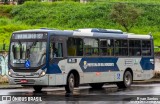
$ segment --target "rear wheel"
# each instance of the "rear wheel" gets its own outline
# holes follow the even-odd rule
[[[103,87],[104,83],[90,83],[89,85],[94,89],[101,89]]]
[[[75,84],[75,80],[74,75],[72,72],[71,75],[70,73],[67,79],[67,85],[65,87],[66,92],[69,93],[73,93]]]
[[[42,86],[33,86],[33,87],[36,93],[37,92],[41,92],[42,88]]]
[[[127,71],[124,73],[123,80],[122,82],[118,82],[116,83],[119,89],[120,88],[126,88],[131,86],[133,79],[133,77],[130,71]]]

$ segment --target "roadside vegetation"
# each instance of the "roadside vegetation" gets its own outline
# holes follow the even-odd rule
[[[105,28],[120,29],[124,31],[126,31],[126,29],[121,25],[110,18],[110,14],[113,9],[113,6],[118,2],[124,3],[129,6],[133,7],[140,10],[141,14],[136,21],[136,22],[132,28],[130,28],[128,32],[139,34],[148,34],[150,33],[150,31],[153,36],[155,41],[154,42],[155,46],[160,46],[160,15],[159,17],[160,9],[160,1],[156,0],[152,1],[153,0],[146,0],[142,1],[134,0],[109,0],[105,1],[103,0],[99,0],[102,2],[91,2],[87,3],[71,2],[52,2],[54,3],[46,2],[26,2],[22,5],[10,6],[4,5],[6,6],[0,6],[0,43],[4,43],[8,44],[12,32],[18,30],[29,29],[45,27],[50,28],[65,29],[90,28]],[[1,49],[1,44],[0,47]]]
[[[8,79],[6,75],[4,76],[0,75],[0,84],[7,84],[8,83]]]
[[[140,13],[140,14],[134,23],[132,20],[133,26],[129,27],[128,32],[139,34],[148,34],[150,33],[150,31],[153,36],[155,41],[154,42],[155,46],[160,46],[160,15],[159,17],[160,9],[160,1],[158,0],[89,0],[92,2],[86,3],[79,3],[78,0],[75,0],[77,2],[73,2],[74,0],[55,0],[59,2],[32,2],[35,1],[40,1],[38,0],[27,0],[31,2],[25,2],[24,4],[20,5],[0,5],[0,50],[2,50],[5,43],[6,48],[4,49],[8,51],[8,47],[11,35],[13,31],[28,29],[42,28],[43,27],[50,28],[65,29],[92,28],[103,28],[116,29],[120,29],[125,32],[126,32],[126,28],[122,24],[114,20],[111,15],[114,7],[117,3],[123,3],[128,7],[132,7]],[[6,83],[7,81],[6,77],[4,76],[0,76],[0,83]],[[160,78],[160,73],[158,70],[155,74],[155,78]],[[155,50],[159,52],[160,52],[160,49]]]

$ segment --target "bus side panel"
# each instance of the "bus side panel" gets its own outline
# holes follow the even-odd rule
[[[48,70],[47,69],[47,73],[49,76],[49,85],[60,85],[64,84],[63,79],[64,81],[64,74],[63,76],[62,71],[57,64],[57,62],[50,64]]]
[[[149,78],[153,77],[153,70],[154,68],[153,57],[143,58],[139,57],[135,58],[136,57],[126,58],[116,58],[106,57],[100,58],[70,58],[61,60],[55,64],[51,66],[48,72],[50,72],[49,79],[49,85],[64,85],[66,84],[67,78],[68,75],[71,70],[75,70],[79,73],[80,79],[80,84],[87,83],[109,82],[114,82],[123,81],[123,76],[126,69],[131,69],[133,73],[133,80],[138,80],[151,79]]]
[[[84,79],[85,82],[83,83],[96,83],[107,82],[122,81],[123,76],[122,78],[123,72],[115,71],[114,72],[110,71],[111,72],[88,72],[84,73],[84,77],[85,81]]]
[[[153,76],[154,63],[153,60],[154,60],[153,57],[141,57],[143,58],[139,57],[140,58],[136,57],[138,58],[119,58],[118,63],[117,61],[118,68],[119,66],[120,71],[124,71],[128,68],[130,68],[133,72],[133,80],[143,80],[152,78]]]
[[[118,66],[117,67],[117,62],[118,58],[106,57],[101,57],[93,58],[89,57],[91,58],[87,57],[89,58],[82,58],[80,64],[79,64],[84,73],[84,83],[96,83],[107,82],[122,81],[123,77],[123,72],[120,72]]]
[[[49,74],[49,85],[54,85],[52,86],[57,85],[65,85],[66,84],[65,80],[67,75],[65,74],[59,73],[61,74]]]
[[[51,64],[48,70],[49,70],[48,72],[50,73],[49,78],[49,85],[66,85],[67,77],[70,71],[72,70],[76,70],[78,73],[80,77],[80,83],[84,83],[83,78],[83,73],[79,65],[81,58],[67,58],[69,59],[64,59],[57,62],[56,63],[58,64]],[[68,61],[70,60],[76,60],[76,62]],[[55,70],[57,71],[54,71]]]

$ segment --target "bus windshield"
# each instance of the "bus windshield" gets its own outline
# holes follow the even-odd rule
[[[21,68],[25,67],[25,62],[28,61],[29,61],[30,64],[29,67],[38,67],[44,64],[45,64],[46,60],[46,42],[44,41],[38,41],[36,40],[27,42],[21,41],[20,40],[18,41],[11,42],[10,53],[10,64],[14,67],[23,67]]]

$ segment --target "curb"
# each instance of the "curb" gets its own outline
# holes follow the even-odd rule
[[[133,81],[133,84],[151,84],[160,83],[160,81]]]
[[[0,85],[0,89],[14,89],[23,88],[23,86],[15,86],[17,85],[13,86],[8,85],[4,86],[2,85],[1,87]]]
[[[133,84],[149,84],[160,83],[160,78],[151,78],[153,79],[139,81],[133,81]]]

